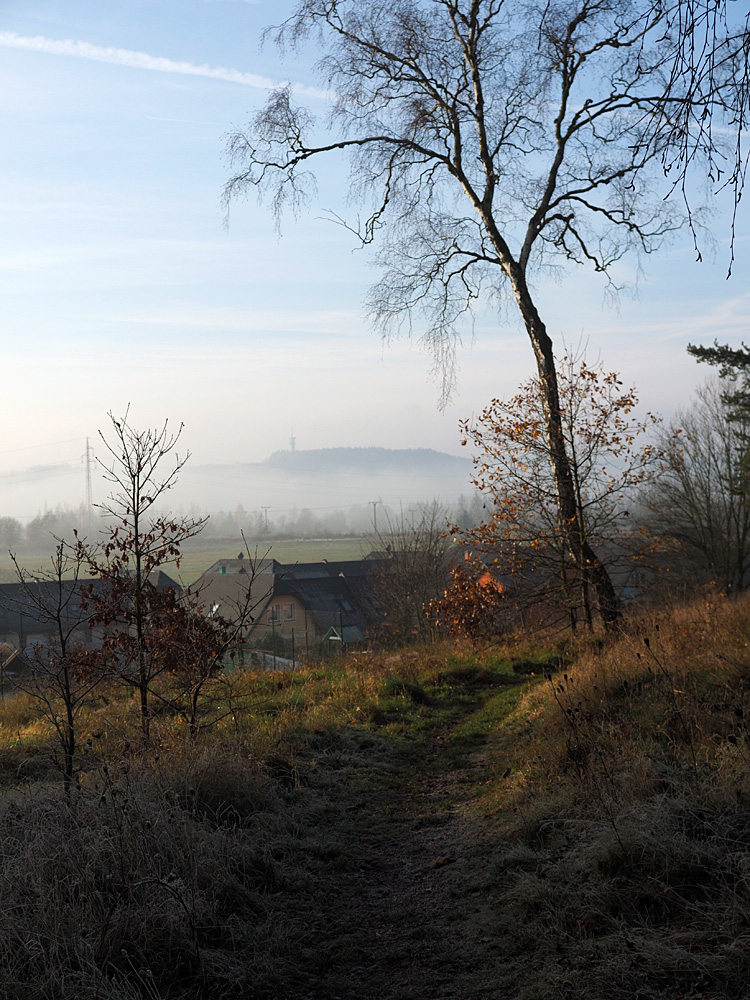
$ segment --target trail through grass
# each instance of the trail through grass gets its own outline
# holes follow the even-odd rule
[[[390,684],[393,699],[374,731],[341,729],[321,733],[301,762],[311,792],[325,802],[319,822],[307,828],[299,840],[311,878],[308,892],[298,899],[305,969],[304,996],[324,1000],[339,998],[425,1000],[432,997],[505,997],[503,961],[492,946],[493,926],[482,890],[490,843],[471,807],[485,783],[483,752],[492,726],[499,724],[517,702],[525,682],[522,677],[486,674],[478,683],[469,675],[440,682],[432,691]]]

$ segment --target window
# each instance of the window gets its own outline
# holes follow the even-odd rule
[[[277,604],[269,605],[268,612],[269,621],[273,623],[280,621],[281,617],[281,605]]]
[[[295,621],[296,617],[296,605],[293,603],[289,603],[283,605],[284,615],[284,621]]]

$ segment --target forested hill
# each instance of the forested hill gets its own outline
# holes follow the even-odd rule
[[[379,447],[361,447],[351,448],[339,447],[299,451],[282,450],[273,453],[263,464],[289,472],[332,475],[356,472],[368,475],[383,473],[446,474],[467,473],[471,466],[471,459],[451,455],[431,449],[390,449]]]

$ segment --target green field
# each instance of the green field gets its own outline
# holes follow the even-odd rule
[[[369,551],[368,540],[362,537],[318,539],[248,540],[251,554],[275,559],[283,563],[347,560],[359,559]],[[198,537],[185,543],[179,570],[165,566],[165,571],[175,576],[184,584],[191,584],[211,565],[219,559],[236,556],[243,549],[243,541],[238,538],[223,539]],[[49,564],[49,553],[37,549],[17,553],[22,567],[32,573]],[[0,554],[0,583],[14,582],[17,576],[9,554],[6,550]]]

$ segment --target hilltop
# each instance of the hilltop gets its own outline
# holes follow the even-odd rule
[[[298,451],[280,450],[273,453],[263,464],[287,471],[314,474],[346,474],[357,472],[369,475],[400,473],[406,474],[457,475],[468,475],[472,463],[470,459],[428,449],[390,449],[379,447],[337,447]]]

